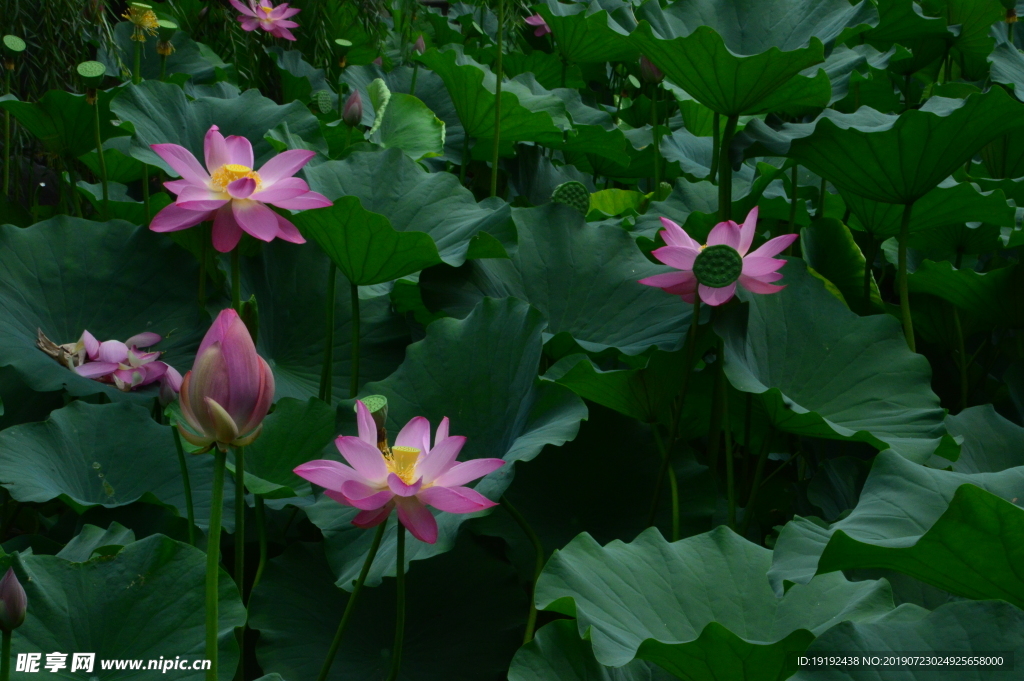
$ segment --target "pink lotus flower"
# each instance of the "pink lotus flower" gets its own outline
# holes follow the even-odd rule
[[[533,34],[537,37],[541,37],[546,34],[551,33],[551,30],[544,19],[539,13],[526,18],[525,22],[529,25],[537,27]]]
[[[332,202],[320,194],[311,191],[304,180],[292,176],[316,154],[307,150],[291,150],[283,152],[266,162],[258,172],[253,170],[254,159],[252,146],[246,138],[238,136],[224,137],[215,124],[205,136],[205,169],[187,149],[175,144],[157,144],[150,147],[182,177],[164,185],[177,196],[176,201],[157,213],[149,227],[157,233],[182,230],[209,220],[213,221],[212,241],[219,252],[229,252],[238,244],[243,231],[258,239],[269,242],[278,237],[293,243],[305,243],[304,239],[292,223],[269,208],[267,204],[290,210],[300,210],[331,206]]]
[[[161,395],[171,395],[180,389],[182,378],[177,371],[164,362],[158,360],[162,353],[158,351],[146,352],[142,349],[153,347],[162,340],[160,335],[149,332],[140,333],[123,342],[115,340],[100,342],[86,330],[71,351],[78,363],[73,370],[83,377],[114,385],[120,390],[126,392],[161,381]]]
[[[180,406],[186,424],[178,423],[180,434],[189,442],[206,450],[215,445],[223,451],[230,446],[244,446],[255,440],[261,432],[262,422],[271,405],[275,389],[274,377],[268,364],[257,353],[252,339],[244,323],[234,309],[225,309],[219,314],[200,345],[193,368],[185,376],[181,385]]]
[[[385,521],[393,508],[397,507],[399,520],[417,539],[431,544],[436,541],[438,530],[436,520],[426,505],[451,513],[472,513],[497,505],[475,490],[463,485],[499,469],[505,462],[501,459],[475,459],[456,464],[456,459],[466,440],[464,436],[448,436],[449,422],[447,416],[441,421],[434,436],[434,446],[430,448],[430,422],[420,415],[410,420],[397,436],[394,446],[383,452],[377,446],[377,428],[369,409],[359,400],[357,404],[358,437],[339,436],[335,444],[350,466],[331,460],[314,460],[295,468],[294,473],[326,489],[326,495],[340,503],[362,510],[351,522],[361,528],[373,527]]]
[[[288,3],[283,3],[275,7],[270,0],[249,0],[248,7],[238,0],[230,0],[231,4],[243,15],[237,18],[243,30],[251,32],[257,28],[261,28],[275,37],[295,41],[296,39],[289,29],[299,27],[298,23],[288,19],[302,11],[297,8],[290,8]]]
[[[703,302],[715,306],[722,305],[734,297],[737,282],[752,293],[767,294],[778,292],[785,286],[772,284],[783,277],[778,271],[787,261],[774,258],[796,240],[798,234],[786,234],[770,240],[748,255],[755,233],[758,211],[756,206],[750,212],[741,226],[731,220],[719,223],[711,230],[706,244],[702,246],[694,240],[677,224],[663,217],[661,221],[665,228],[660,234],[667,245],[651,252],[660,262],[682,271],[656,275],[642,279],[639,283],[660,288],[669,293],[680,296],[686,302],[693,303],[698,293]]]

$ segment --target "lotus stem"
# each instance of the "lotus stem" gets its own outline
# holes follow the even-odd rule
[[[959,357],[960,391],[960,412],[967,408],[968,398],[968,362],[966,354],[963,330],[959,314],[958,309],[954,304],[950,303],[956,336],[957,350]]]
[[[651,102],[651,119],[653,139],[654,166],[653,173],[653,191],[655,194],[654,198],[657,199],[657,192],[659,191],[661,178],[660,171],[660,136],[658,126],[658,121],[657,108],[659,96],[659,85],[654,83]]]
[[[258,536],[259,546],[259,563],[251,586],[249,590],[249,598],[260,582],[267,561],[268,553],[268,541],[267,537],[265,505],[262,495],[258,494],[254,494],[254,512]],[[245,602],[248,603],[248,597]]]
[[[96,94],[93,104],[95,137],[102,189],[103,211],[103,220],[109,220],[109,200],[108,179],[106,163],[103,148],[101,129],[100,105],[98,91],[94,91]]]
[[[772,434],[770,429],[764,439],[755,470],[754,476],[745,510],[744,517],[738,533],[742,536],[745,536],[752,517],[752,510],[758,496],[759,490],[762,484],[763,475],[769,452]]]
[[[151,219],[150,195],[148,166],[143,163],[142,172],[142,188],[141,186],[145,214],[147,222]]]
[[[794,164],[791,173],[791,192],[790,209],[788,222],[791,233],[797,233],[797,229],[795,220],[796,216],[798,197],[798,164]],[[785,255],[790,255],[792,251],[792,244],[790,244],[785,251]]]
[[[171,429],[173,436],[177,453],[182,476],[188,526],[188,540],[190,545],[195,546],[195,525],[194,510],[190,479],[179,431],[172,425]]]
[[[414,65],[413,75],[411,81],[410,94],[415,96],[416,90],[416,85],[418,73],[418,60]]]
[[[720,137],[721,133],[720,126],[720,117],[717,112],[713,112],[713,138],[712,163],[709,176],[709,180],[716,185],[718,181],[717,175],[718,175],[720,149]]]
[[[10,173],[11,153],[10,149],[11,145],[11,115],[9,110],[5,109],[4,116],[4,160],[3,183],[3,190],[5,197],[10,195]],[[11,71],[5,68],[5,95],[9,95],[11,91]]]
[[[226,459],[226,453],[214,447],[215,461],[207,551],[206,580],[206,605],[205,609],[206,619],[206,659],[210,661],[211,665],[206,674],[206,681],[218,681],[218,636],[219,630],[218,603],[221,521],[222,523],[223,490]]]
[[[358,287],[356,284],[351,284],[352,329],[352,359],[350,393],[350,398],[355,398],[358,392],[359,386],[360,340],[360,305]]]
[[[497,5],[498,25],[496,38],[497,42],[495,103],[495,115],[490,188],[490,196],[495,197],[497,193],[498,164],[500,140],[501,106],[501,95],[503,72],[502,62],[503,40],[504,0],[498,0]]]
[[[11,651],[12,631],[2,631],[2,646],[0,646],[0,681],[9,681],[10,677],[10,663]]]
[[[506,496],[501,496],[501,504],[524,532],[532,544],[535,552],[535,568],[529,591],[530,602],[523,642],[524,645],[532,640],[536,624],[537,612],[535,602],[535,595],[536,585],[545,564],[545,553],[543,545],[539,537],[525,518],[508,500]]]
[[[721,138],[719,169],[719,207],[720,221],[725,221],[731,219],[732,185],[732,169],[729,154],[731,143],[738,124],[738,115],[730,115],[727,119],[726,126]]]
[[[245,514],[244,453],[244,447],[238,447],[234,449],[235,457],[235,521],[234,542],[235,546],[234,565],[234,572],[235,580],[240,596],[244,596],[245,590],[244,586],[245,568],[244,554],[245,544],[245,530],[244,526]],[[236,631],[240,654],[235,678],[239,681],[245,681],[244,668],[244,648],[245,624]]]
[[[330,405],[332,397],[332,379],[335,311],[336,303],[336,289],[337,267],[332,261],[329,266],[326,300],[326,309],[325,313],[326,323],[326,340],[319,391],[319,398]]]
[[[732,530],[736,531],[736,505],[735,482],[735,464],[732,452],[732,443],[728,402],[728,391],[724,376],[724,351],[719,361],[723,362],[721,373],[722,379],[721,401],[722,407],[722,423],[725,447],[727,496],[728,504],[728,525]]]
[[[907,244],[913,204],[912,202],[905,205],[902,217],[898,246],[898,284],[902,321],[908,346],[912,352],[916,352],[916,346],[909,300],[907,265]]]
[[[819,200],[815,217],[817,219],[823,219],[825,212],[825,204],[827,192],[827,181],[825,177],[821,177],[819,196]]]
[[[166,73],[167,55],[160,54],[160,62],[159,81],[165,81]]]
[[[236,312],[241,313],[240,288],[240,257],[238,245],[231,252],[231,267],[232,305]]]
[[[656,444],[662,457],[663,467],[666,472],[669,479],[671,500],[672,516],[672,520],[671,541],[677,541],[680,537],[680,513],[678,489],[678,484],[675,472],[671,465],[670,451],[666,445],[656,424],[654,424],[652,430]]]
[[[868,243],[865,255],[865,259],[863,283],[863,294],[865,311],[870,310],[871,298],[871,283],[872,269],[876,255],[877,242],[871,232],[867,232]]]
[[[339,625],[316,681],[326,681],[331,667],[339,648],[345,630],[358,598],[378,551],[387,526],[387,522],[382,522],[378,526],[368,554],[361,569],[360,574],[354,585],[353,590],[347,602]]]
[[[467,130],[464,129],[464,141],[461,158],[460,175],[459,173],[460,184],[465,186],[466,178],[466,172],[470,157],[470,137]]]
[[[396,547],[396,598],[397,604],[395,638],[393,650],[392,665],[387,681],[397,681],[401,666],[404,637],[405,619],[406,582],[405,571],[405,540],[406,528],[399,520]]]
[[[67,173],[67,183],[71,193],[71,201],[76,214],[80,218],[84,218],[84,215],[81,203],[81,198],[78,192],[77,186],[77,182],[75,178],[72,159],[68,159],[63,162],[63,166]]]

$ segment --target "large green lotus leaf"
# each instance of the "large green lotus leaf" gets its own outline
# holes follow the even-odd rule
[[[806,583],[816,574],[826,571],[820,563],[821,556],[833,542],[844,546],[854,542],[900,551],[912,550],[925,534],[935,528],[961,486],[971,486],[1004,499],[1024,499],[1024,468],[1018,467],[995,473],[968,474],[932,469],[909,462],[892,451],[884,451],[877,456],[863,488],[858,505],[849,516],[826,528],[799,515],[783,528],[776,543],[773,564],[769,577],[777,593],[783,593],[785,582]],[[944,559],[933,566],[936,571],[947,571],[950,576],[962,575],[972,567],[990,565],[994,580],[1001,564],[999,554],[982,545],[993,539],[974,528],[962,525],[961,530],[975,542],[978,555],[972,558],[969,552],[954,561]],[[955,528],[954,514],[973,509],[982,520],[988,499],[976,504],[970,493],[965,501],[936,532],[934,537]],[[1007,518],[1024,512],[1009,505]],[[993,514],[1003,512],[996,506]],[[841,531],[843,539],[835,539]],[[962,584],[957,593],[964,592]],[[1017,590],[1021,582],[1017,576]],[[962,545],[962,538],[955,544]]]
[[[946,603],[932,612],[909,606],[900,607],[891,617],[874,622],[848,622],[839,624],[823,634],[808,648],[807,655],[850,655],[860,659],[864,656],[909,655],[987,655],[1013,652],[1018,665],[1024,650],[1024,613],[1012,605],[1000,601],[968,602]],[[980,667],[946,666],[908,666],[883,672],[880,666],[844,666],[838,666],[802,669],[793,677],[793,681],[875,681],[879,679],[899,679],[903,681],[1011,681],[1019,676],[1019,671]]]
[[[124,659],[204,659],[205,552],[158,534],[128,545],[115,556],[104,556],[79,564],[56,556],[21,555],[14,558],[13,566],[26,592],[29,605],[25,623],[13,633],[12,654],[42,652],[44,664],[47,653],[57,651],[68,654],[62,678],[99,680],[153,677],[157,672],[135,673],[102,669],[101,660]],[[232,679],[239,655],[234,629],[243,625],[247,617],[237,589],[226,572],[219,570],[219,680]],[[97,655],[92,673],[68,673],[73,652],[91,652]],[[206,671],[176,670],[174,678],[203,681]]]
[[[1024,54],[1013,44],[1009,42],[1000,42],[991,53],[988,58],[991,78],[994,82],[1011,86],[1016,97],[1024,102]]]
[[[187,516],[181,474],[171,429],[156,423],[143,407],[123,403],[96,405],[75,401],[62,409],[54,411],[46,421],[15,426],[0,433],[0,459],[4,472],[0,481],[16,501],[39,503],[60,498],[81,510],[92,506],[115,507],[130,504],[140,499],[174,507],[182,518]],[[208,523],[212,485],[213,456],[187,456],[197,525],[205,528]],[[224,526],[233,528],[233,514],[225,513]],[[229,498],[226,505],[234,506]]]
[[[637,657],[654,662],[684,680],[701,681],[724,678],[783,679],[792,668],[785,654],[805,649],[815,636],[841,621],[873,620],[893,610],[891,589],[885,580],[849,582],[839,574],[789,591],[781,600],[774,595],[764,575],[771,564],[771,551],[745,540],[724,526],[670,544],[657,529],[649,528],[628,544],[616,540],[603,547],[585,532],[551,556],[536,586],[536,606],[576,617],[579,634],[588,633],[598,663],[619,668]]]
[[[170,41],[174,51],[166,58],[166,75],[186,74],[196,83],[210,83],[217,79],[217,69],[227,66],[207,49],[204,54],[203,46],[191,39],[185,31],[180,30],[175,32]],[[137,42],[131,39],[135,26],[126,21],[115,24],[113,32],[113,43],[109,45],[103,40],[97,59],[106,65],[108,76],[129,76],[121,69],[131,69],[134,62],[134,53]],[[161,59],[157,52],[158,39],[148,39],[142,44],[141,67],[142,79],[159,81],[161,68]]]
[[[501,677],[521,640],[527,603],[510,566],[469,541],[462,541],[453,552],[430,561],[413,563],[408,572],[403,670],[401,677],[427,681],[474,681]],[[316,679],[349,595],[336,586],[321,544],[296,543],[270,563],[251,601],[250,627],[261,632],[256,653],[263,671],[273,671],[288,679]],[[385,678],[391,665],[396,609],[394,579],[376,588],[363,590],[327,679],[331,681],[362,681]],[[374,564],[385,561],[380,554]]]
[[[847,0],[774,0],[766,3],[753,0],[695,0],[662,8],[658,2],[648,1],[636,11],[641,23],[631,37],[639,49],[673,81],[699,102],[723,115],[756,114],[795,106],[816,107],[827,106],[831,93],[829,78],[822,70],[809,77],[800,73],[825,60],[824,43],[830,43],[851,26],[877,23],[877,13],[872,4],[864,1],[852,6]]]
[[[335,263],[350,282],[363,286],[387,282],[442,262],[435,244],[428,234],[419,231],[399,232],[394,229],[386,217],[365,210],[356,196],[345,196],[335,200],[334,205],[324,209],[300,212],[291,219],[303,233],[312,237]]]
[[[628,40],[628,31],[636,26],[621,26],[595,1],[588,6],[584,3],[563,4],[552,0],[545,2],[536,9],[550,28],[555,47],[562,59],[570,63],[632,61],[638,57],[638,48]]]
[[[782,271],[785,290],[773,295],[745,295],[749,300],[749,317],[739,306],[725,312],[715,326],[725,343],[725,373],[735,389],[758,395],[776,429],[801,435],[866,442],[880,449],[891,447],[912,460],[923,462],[937,449],[949,458],[955,458],[955,444],[942,442],[944,413],[930,385],[931,369],[926,359],[908,350],[897,320],[886,315],[859,317],[838,300],[798,260],[790,259]]]
[[[127,136],[120,136],[107,139],[103,145],[107,171],[108,182],[130,183],[141,179],[144,165],[130,155],[131,138]],[[100,171],[98,157],[94,149],[79,157],[80,161],[86,165],[96,178],[100,178]]]
[[[898,75],[910,75],[945,55],[956,35],[948,28],[945,19],[925,16],[920,7],[912,0],[878,0],[879,24],[863,35],[866,41],[882,49],[898,46],[906,48],[911,52],[904,51],[892,60],[890,67]]]
[[[250,492],[269,498],[293,497],[310,494],[310,484],[292,471],[297,466],[319,457],[323,449],[330,445],[335,436],[335,410],[320,400],[313,397],[304,402],[290,398],[284,398],[275,405],[274,411],[264,419],[261,436],[244,450],[246,486]]]
[[[849,308],[858,314],[865,315],[884,309],[873,274],[869,280],[868,299],[864,295],[865,258],[848,227],[838,220],[831,218],[815,219],[810,225],[801,230],[801,250],[808,265],[834,285],[842,294]]]
[[[994,140],[981,149],[980,154],[985,168],[991,177],[1000,179],[1009,178],[1019,178],[1024,176],[1024,140],[1021,135],[1014,133],[1009,133]]]
[[[124,340],[143,331],[153,331],[166,338],[156,347],[166,352],[164,359],[183,374],[191,365],[195,349],[210,320],[197,306],[198,265],[187,252],[145,228],[118,221],[102,223],[60,216],[24,229],[0,225],[0,330],[0,364],[12,366],[29,386],[38,391],[66,390],[76,396],[104,393],[111,399],[151,403],[159,390],[156,385],[126,394],[107,384],[82,377],[50,358],[35,346],[38,329],[57,344],[76,342],[87,329],[99,340]]]
[[[865,106],[850,115],[827,110],[812,123],[786,124],[775,131],[759,120],[752,120],[743,131],[762,144],[760,150],[771,155],[785,155],[825,177],[840,190],[885,203],[906,204],[924,197],[991,140],[1022,125],[1021,106],[999,87],[985,93],[975,94],[963,100],[932,97],[919,109],[912,109],[898,116],[882,114]]]
[[[908,275],[908,287],[911,292],[935,295],[957,306],[978,323],[990,328],[997,326],[1014,326],[1020,319],[1017,302],[1019,295],[1020,277],[1016,272],[1016,267],[1002,267],[986,273],[979,273],[972,269],[955,269],[949,261],[935,262],[926,259],[916,270]]]
[[[532,641],[520,648],[512,662],[508,677],[509,681],[669,681],[675,677],[654,664],[643,660],[635,660],[621,667],[606,667],[597,662],[594,656],[592,642],[580,637],[573,622],[569,620],[558,620],[541,628]]]
[[[442,307],[462,317],[484,297],[500,298],[510,296],[526,300],[542,312],[548,320],[545,341],[558,334],[567,334],[586,351],[600,352],[614,347],[632,356],[654,347],[670,350],[678,348],[689,325],[691,307],[657,289],[638,284],[637,280],[666,270],[651,263],[637,250],[629,233],[616,226],[588,224],[578,212],[568,206],[552,203],[536,208],[514,208],[513,215],[519,234],[519,248],[510,260],[477,260],[456,271],[430,271],[421,280],[428,306]]]
[[[267,54],[271,56],[277,66],[281,79],[281,100],[286,102],[297,101],[309,103],[314,92],[326,92],[333,107],[337,110],[338,100],[337,95],[327,81],[326,75],[323,69],[316,68],[302,58],[304,54],[299,50],[286,50],[276,45],[266,49]]]
[[[242,135],[253,145],[255,162],[257,169],[276,153],[265,137],[266,132],[286,122],[291,133],[310,141],[322,141],[319,122],[301,102],[280,105],[260,95],[257,90],[248,90],[235,98],[199,97],[190,100],[178,86],[157,81],[146,81],[141,84],[127,87],[111,102],[111,112],[134,125],[135,134],[130,152],[136,159],[161,168],[173,177],[178,175],[148,145],[162,143],[174,143],[184,147],[204,164],[204,137],[212,125],[217,125],[223,135]]]
[[[122,220],[139,225],[147,223],[145,204],[141,201],[137,201],[129,195],[125,185],[114,182],[108,182],[108,200],[106,204],[109,208],[109,215],[110,219]],[[97,215],[101,215],[105,205],[102,196],[102,185],[98,183],[93,185],[79,180],[77,187],[78,191],[93,205]],[[152,196],[150,202],[150,214],[154,215],[172,202],[171,198],[167,193],[161,192]]]
[[[413,160],[420,160],[425,157],[442,156],[445,144],[445,123],[441,120],[420,100],[414,96],[402,93],[392,93],[380,127],[369,139],[385,149],[394,148],[399,149]]]
[[[964,80],[980,81],[985,79],[989,73],[988,56],[992,53],[995,40],[989,35],[994,23],[1005,20],[1007,10],[999,0],[921,0],[921,7],[928,15],[944,18],[950,26],[958,26],[958,33],[952,44],[951,58],[959,65]]]
[[[984,192],[976,185],[968,182],[960,183],[948,178],[926,194],[914,204],[911,214],[910,233],[967,222],[984,222],[1001,226],[1013,226],[1015,222],[1015,208],[1007,203],[1005,194],[1000,190]],[[899,235],[903,206],[873,200],[848,191],[840,191],[844,201],[851,212],[851,227],[872,233],[877,239]]]
[[[477,257],[476,249],[483,247],[480,252],[498,250],[513,251],[516,242],[515,229],[511,219],[508,205],[499,201],[486,201],[478,204],[470,191],[460,185],[457,177],[449,173],[430,173],[396,149],[383,152],[356,152],[343,161],[327,162],[303,171],[312,189],[334,200],[344,196],[356,196],[364,210],[385,216],[399,233],[424,232],[432,238],[441,260],[450,265],[460,266],[466,258]],[[425,255],[417,255],[417,261],[425,260]]]
[[[467,59],[454,49],[442,52],[431,49],[417,58],[444,81],[466,134],[478,140],[491,140],[494,136],[495,112],[494,75],[484,66],[475,63],[464,63]],[[501,96],[501,111],[500,138],[502,142],[531,141],[542,143],[558,143],[562,138],[561,131],[548,111],[535,111],[521,104],[518,95],[503,89]]]
[[[389,401],[388,431],[396,434],[414,415],[426,416],[435,428],[444,416],[451,418],[450,433],[468,437],[461,458],[501,457],[510,463],[477,482],[475,489],[496,501],[512,481],[513,462],[533,459],[547,444],[559,445],[574,438],[587,411],[581,399],[566,388],[537,380],[536,369],[540,361],[544,320],[541,313],[518,299],[485,300],[464,320],[440,319],[427,326],[425,339],[407,347],[405,363],[386,380],[365,385],[362,394],[383,394]],[[338,584],[347,589],[358,574],[373,535],[349,524],[356,512],[325,497],[306,511],[312,521],[325,533],[329,561],[339,577]],[[406,557],[416,561],[449,550],[466,515],[438,513],[439,539],[434,546],[409,538]],[[380,549],[381,557],[370,574],[369,584],[378,584],[383,574],[393,574],[395,532],[392,525]]]
[[[539,50],[535,50],[526,54],[518,52],[507,53],[503,55],[503,72],[509,78],[528,72],[533,74],[539,83],[548,89],[563,87],[572,88],[586,88],[586,83],[579,66],[574,64],[566,67],[564,85],[562,81],[562,61],[559,55]]]
[[[20,125],[41,142],[47,151],[68,160],[96,149],[94,109],[86,100],[86,96],[73,94],[60,90],[49,90],[35,103],[19,101],[13,94],[0,97],[0,109],[10,112]],[[110,123],[112,99],[122,90],[118,88],[110,90],[97,90],[97,102],[100,107],[101,135],[103,139],[127,134]]]
[[[1024,429],[997,413],[992,405],[980,405],[963,410],[959,414],[946,416],[946,429],[953,435],[963,437],[960,457],[953,463],[952,470],[962,473],[974,473],[997,472],[1019,466],[1024,466]]]
[[[88,524],[84,525],[81,531],[64,546],[56,555],[69,561],[84,563],[91,559],[96,551],[101,551],[104,555],[108,555],[135,541],[135,532],[113,521],[107,529]]]
[[[259,307],[258,353],[269,363],[275,375],[276,399],[291,397],[305,400],[318,394],[323,360],[326,319],[326,289],[330,260],[315,244],[297,245],[276,240],[264,246],[258,256],[241,259],[242,300],[254,293]],[[363,289],[367,296],[360,301],[360,382],[386,377],[401,363],[408,338],[408,330],[403,318],[392,312],[389,298]],[[352,364],[352,318],[351,287],[344,277],[337,277],[335,296],[332,395],[335,400],[349,395]]]

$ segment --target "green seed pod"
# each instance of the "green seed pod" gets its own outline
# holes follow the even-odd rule
[[[386,397],[382,395],[369,395],[360,399],[370,412],[379,430],[385,427],[388,414],[388,402]]]
[[[18,36],[10,35],[5,35],[3,38],[3,47],[4,51],[7,56],[14,56],[23,52],[24,52],[27,46],[24,40]]]
[[[158,31],[159,40],[165,42],[169,42],[178,29],[178,25],[172,21],[162,19],[158,21],[159,28]]]
[[[325,90],[320,90],[313,94],[313,98],[322,114],[328,114],[333,110],[333,106],[330,94],[331,93]]]
[[[557,186],[554,190],[551,197],[552,202],[566,205],[573,208],[583,215],[586,216],[590,208],[590,193],[583,184],[577,181],[570,181]]]
[[[106,66],[100,62],[94,61],[87,61],[78,65],[76,70],[78,74],[82,79],[84,85],[89,89],[96,89],[101,85],[106,73]]]

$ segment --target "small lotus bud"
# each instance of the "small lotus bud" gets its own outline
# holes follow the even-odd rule
[[[346,101],[343,108],[342,117],[344,122],[351,127],[355,127],[361,123],[363,114],[363,108],[360,94],[358,90],[355,90]]]
[[[21,626],[25,619],[27,606],[27,596],[13,569],[10,567],[0,582],[0,631],[8,633]]]
[[[641,55],[640,60],[640,68],[641,76],[645,82],[656,84],[660,83],[664,78],[663,72],[659,69],[645,56]]]
[[[413,48],[416,52],[420,54],[424,54],[426,50],[426,46],[422,33],[417,39],[414,44]]]

